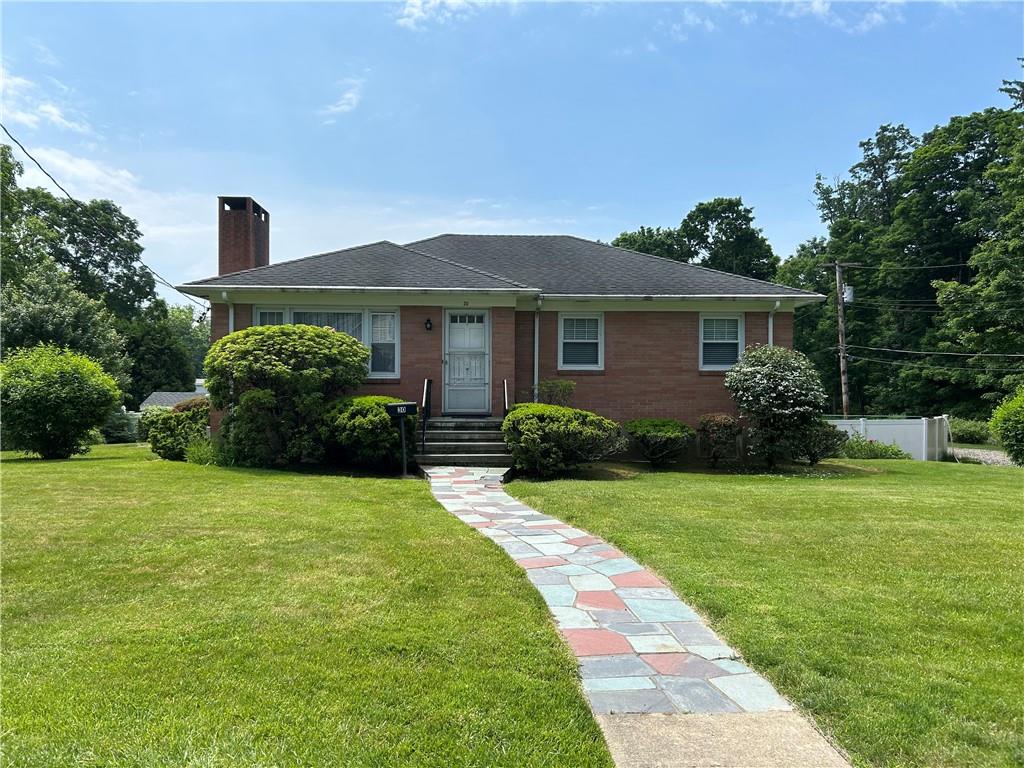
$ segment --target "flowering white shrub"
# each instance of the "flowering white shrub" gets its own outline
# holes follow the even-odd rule
[[[783,347],[759,346],[747,349],[741,358],[726,375],[724,383],[731,393],[741,413],[749,422],[750,453],[763,458],[770,467],[782,460],[803,454],[802,445],[826,408],[827,398],[818,373],[808,358],[801,353]]]

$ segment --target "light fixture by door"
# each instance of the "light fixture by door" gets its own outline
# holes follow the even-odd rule
[[[432,320],[429,318],[427,318],[424,323],[424,327],[426,331],[431,331],[432,329]]]

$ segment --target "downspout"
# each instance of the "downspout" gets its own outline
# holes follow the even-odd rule
[[[767,339],[767,346],[774,346],[774,314],[779,309],[781,302],[780,300],[776,300],[773,308],[769,311],[768,316]]]
[[[536,302],[536,308],[534,314],[533,366],[533,401],[538,403],[539,393],[539,350],[540,328],[540,310],[542,303],[542,297],[538,296]]]
[[[234,332],[235,328],[234,313],[234,304],[228,301],[228,326],[227,331],[229,334]],[[222,291],[221,297],[227,302],[228,296],[227,291]]]

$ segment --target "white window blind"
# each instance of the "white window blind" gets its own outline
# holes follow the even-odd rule
[[[603,358],[601,347],[601,319],[596,316],[563,316],[560,320],[560,368],[602,368]]]
[[[370,313],[371,336],[370,343],[371,351],[370,372],[376,374],[394,374],[396,370],[396,349],[397,327],[396,314],[390,313]]]
[[[741,329],[739,317],[704,317],[701,321],[701,367],[714,369],[730,367],[738,360],[741,352]]]

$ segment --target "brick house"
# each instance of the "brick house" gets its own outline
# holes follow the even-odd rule
[[[420,402],[426,380],[432,380],[431,416],[501,416],[506,402],[533,400],[539,381],[568,378],[576,383],[572,404],[620,421],[647,416],[672,417],[694,425],[702,413],[734,410],[722,377],[746,346],[762,344],[792,345],[794,307],[825,299],[818,294],[690,265],[569,236],[440,235],[404,245],[383,241],[274,264],[269,263],[269,214],[250,198],[219,197],[219,275],[178,286],[181,290],[212,302],[212,339],[254,324],[309,323],[350,333],[372,349],[365,391]]]

